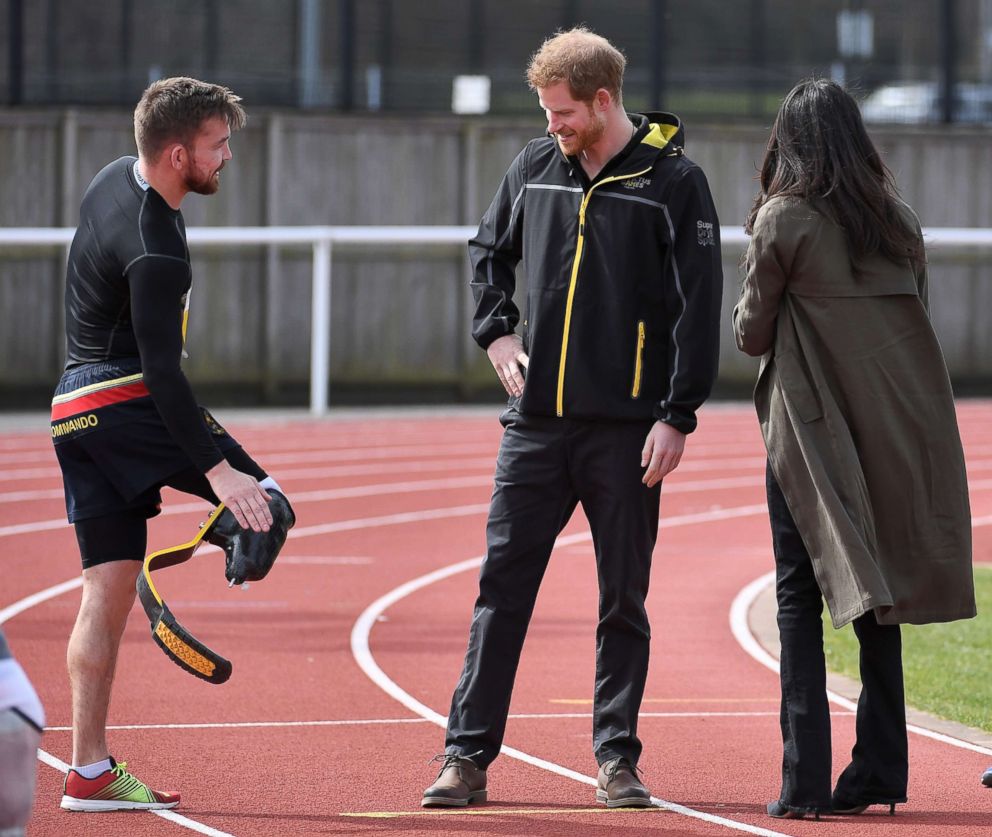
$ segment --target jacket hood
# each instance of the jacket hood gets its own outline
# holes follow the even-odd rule
[[[684,127],[679,117],[674,114],[666,112],[647,112],[629,114],[635,121],[640,142],[664,150],[669,153],[678,148],[684,148],[685,140]]]

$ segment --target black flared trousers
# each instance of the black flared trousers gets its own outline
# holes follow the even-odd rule
[[[765,477],[776,567],[776,587],[781,648],[781,725],[784,749],[780,801],[791,808],[828,810],[831,806],[831,742],[822,623],[823,600],[808,553],[781,490],[769,466]],[[854,620],[853,627],[860,644],[860,671],[862,686],[856,714],[856,738],[851,761],[839,777],[832,797],[840,808],[858,804],[905,801],[908,776],[908,755],[901,653],[901,635],[899,625],[879,625],[872,611]]]
[[[496,757],[502,745],[516,671],[536,597],[556,539],[580,501],[589,521],[595,549],[600,597],[597,631],[593,718],[593,749],[599,764],[620,756],[636,765],[642,747],[635,731],[648,668],[650,633],[645,605],[659,516],[660,486],[649,489],[642,484],[641,451],[652,422],[587,421],[524,415],[511,407],[500,417],[505,429],[499,452],[487,530],[487,554],[480,571],[479,587],[463,670],[451,701],[445,751],[471,757],[483,770]]]

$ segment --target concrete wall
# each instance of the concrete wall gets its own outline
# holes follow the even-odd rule
[[[235,159],[225,170],[221,192],[211,197],[189,196],[182,207],[188,226],[355,224],[475,224],[509,162],[528,139],[542,133],[542,119],[509,121],[430,118],[312,116],[254,112],[248,128],[233,140]],[[407,247],[338,251],[334,259],[331,383],[332,400],[438,395],[465,396],[494,384],[489,364],[467,336],[470,302],[464,249]],[[204,401],[228,400],[236,394],[249,403],[301,401],[305,398],[310,350],[310,250],[260,246],[194,249],[194,287],[186,369]],[[117,111],[18,111],[0,112],[0,226],[73,226],[85,185],[105,163],[134,151],[129,114]],[[62,367],[64,252],[23,248],[0,251],[0,407],[43,404]],[[927,226],[992,226],[992,149],[988,133],[977,130],[932,131],[902,129],[873,132],[905,195]],[[959,383],[992,384],[992,252],[962,260],[931,259],[932,310],[952,374]],[[707,171],[723,224],[741,225],[755,191],[753,176],[767,136],[764,128],[688,125],[687,153]],[[737,296],[739,251],[726,249],[721,387],[742,393],[753,379],[755,364],[735,351],[728,318]]]

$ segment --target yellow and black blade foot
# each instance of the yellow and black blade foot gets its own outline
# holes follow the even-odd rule
[[[210,683],[218,685],[228,681],[232,671],[231,663],[196,639],[176,621],[168,607],[163,605],[159,619],[152,626],[152,634],[155,641],[170,658],[185,671]]]
[[[230,679],[232,664],[203,644],[178,623],[159,593],[151,577],[151,572],[188,561],[213,527],[225,507],[221,504],[214,511],[193,540],[177,546],[157,551],[146,557],[142,570],[137,579],[136,586],[139,599],[149,619],[153,638],[170,659],[186,671],[212,684],[220,684]]]

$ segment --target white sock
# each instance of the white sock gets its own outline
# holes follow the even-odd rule
[[[278,491],[285,496],[285,493],[278,484],[270,475],[258,483],[264,489],[273,489]]]
[[[73,766],[72,769],[87,779],[95,779],[103,773],[111,769],[111,760],[108,758],[91,764],[79,766]]]

